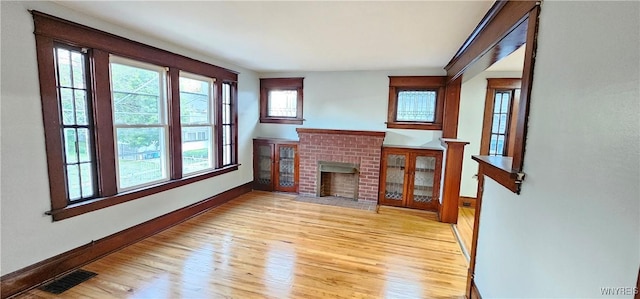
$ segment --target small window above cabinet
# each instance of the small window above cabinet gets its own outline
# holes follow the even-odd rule
[[[259,190],[269,191],[298,192],[299,170],[298,172],[299,165],[298,158],[297,141],[277,139],[258,138],[254,140],[254,189]]]
[[[380,179],[380,185],[379,204],[386,205],[413,208],[434,211],[438,211],[440,194],[440,186],[442,167],[442,150],[434,149],[399,147],[383,147],[382,154],[382,163]]]

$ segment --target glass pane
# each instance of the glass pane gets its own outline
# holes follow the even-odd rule
[[[295,154],[295,150],[293,147],[285,146],[279,146],[279,185],[283,187],[294,187],[294,175],[295,165],[294,160]]]
[[[58,85],[61,86],[70,87],[72,86],[71,73],[71,68],[70,53],[67,49],[58,48],[56,50],[57,58],[56,63],[57,67]]]
[[[67,187],[69,194],[69,200],[76,200],[81,198],[80,183],[80,178],[79,167],[76,163],[72,165],[67,165]]]
[[[72,128],[67,128],[63,130],[64,132],[64,142],[66,163],[69,164],[78,162],[77,148],[76,145],[77,138],[76,134],[76,130]]]
[[[84,55],[78,52],[73,51],[71,55],[73,83],[73,87],[79,89],[85,89]]]
[[[167,175],[165,162],[166,152],[163,128],[117,128],[116,133],[119,184],[119,188],[126,188],[166,179]]]
[[[232,144],[232,140],[231,127],[230,125],[227,125],[223,126],[223,144],[225,145]]]
[[[436,91],[399,91],[397,97],[397,110],[396,121],[403,121],[428,122],[435,122],[436,98]]]
[[[508,92],[504,92],[503,95],[502,105],[501,112],[504,113],[508,113],[510,100],[510,93]]]
[[[201,124],[210,123],[210,83],[206,81],[197,80],[189,78],[180,77],[180,116],[182,124]]]
[[[385,199],[397,200],[401,201],[403,199],[404,177],[405,170],[406,164],[406,159],[404,155],[397,155],[391,154],[387,156],[385,191]]]
[[[161,72],[125,65],[115,63],[111,63],[111,79],[113,98],[115,124],[158,124],[163,122],[161,110],[162,93],[160,83]]]
[[[64,125],[75,125],[75,113],[74,106],[73,93],[72,89],[64,88],[59,89],[60,94],[60,98],[62,110],[62,120]]]
[[[489,155],[496,155],[497,151],[497,135],[493,134],[491,136],[490,144]]]
[[[232,162],[232,146],[230,145],[225,145],[223,148],[223,165],[230,165]]]
[[[500,116],[499,114],[495,114],[493,115],[492,126],[491,133],[499,133],[500,120]]]
[[[279,117],[297,117],[297,90],[273,90],[269,91],[268,100],[268,105],[267,112],[268,116]]]
[[[501,112],[502,104],[503,93],[499,92],[496,92],[495,97],[493,113],[496,114]]]
[[[81,165],[80,163],[81,177],[80,175],[81,180],[81,184],[82,188],[81,189],[82,197],[85,198],[91,197],[94,195],[93,180],[93,174],[92,165],[89,163],[82,163]]]
[[[271,147],[267,145],[258,145],[257,154],[258,152],[258,170],[257,179],[258,183],[267,185],[271,184],[271,168],[272,164],[271,155]]]
[[[496,151],[497,149],[496,155],[503,155],[504,151],[505,143],[504,145],[505,138],[506,137],[502,135],[498,135],[497,138],[497,142]]]
[[[78,147],[78,151],[80,162],[91,162],[91,151],[90,147],[91,145],[91,141],[88,129],[84,128],[77,128]]]
[[[223,106],[222,104],[223,114],[222,112],[223,117],[222,122],[224,124],[229,124],[232,122],[231,119],[231,106],[229,105],[224,104]]]
[[[433,200],[434,173],[435,169],[436,161],[435,157],[417,156],[416,160],[414,182],[413,197],[413,201],[420,202],[428,202]]]
[[[227,83],[223,83],[222,103],[225,104],[231,104],[231,100],[230,91],[231,85]]]
[[[507,119],[507,114],[501,114],[499,115],[500,119],[500,123],[498,131],[498,133],[504,134],[506,133]]]
[[[212,168],[213,166],[213,158],[211,144],[212,144],[211,135],[211,127],[183,127],[182,132],[183,136],[189,133],[196,136],[195,140],[182,141],[182,151],[183,173],[186,174]]]
[[[82,90],[74,90],[75,105],[76,119],[76,124],[81,125],[88,125],[86,97],[86,91]]]

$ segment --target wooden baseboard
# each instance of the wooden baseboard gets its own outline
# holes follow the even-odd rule
[[[482,297],[474,281],[472,279],[471,288],[471,294],[469,299],[482,299]]]
[[[459,201],[459,205],[460,207],[464,207],[475,208],[476,206],[476,198],[472,197],[468,197],[460,196]]]
[[[109,254],[167,229],[235,198],[252,190],[250,182],[231,189],[209,198],[158,217],[79,247],[0,277],[0,298],[4,299],[34,288],[59,276],[74,270]]]

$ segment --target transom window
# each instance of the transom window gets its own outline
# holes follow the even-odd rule
[[[414,129],[437,130],[442,130],[443,108],[443,101],[445,81],[445,77],[423,76],[390,76],[387,128]]]
[[[303,78],[268,78],[264,79],[260,79],[261,90],[260,99],[260,119],[262,123],[302,124],[303,120],[303,110],[302,106],[303,102]]]
[[[397,98],[398,104],[397,103],[396,121],[427,122],[435,122],[437,90],[399,90]]]
[[[202,180],[238,169],[237,156],[237,76],[235,72],[38,12],[31,11],[34,19],[51,202],[53,221],[60,220]]]

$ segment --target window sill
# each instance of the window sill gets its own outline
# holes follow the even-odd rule
[[[472,159],[476,161],[480,164],[482,174],[486,175],[494,180],[514,193],[519,194],[522,181],[524,174],[517,172],[512,169],[512,157],[486,156],[472,156]]]
[[[305,119],[295,118],[261,118],[259,123],[268,123],[287,124],[293,124],[302,125],[304,120]]]
[[[202,174],[192,176],[160,183],[155,185],[106,197],[98,198],[78,203],[71,204],[64,208],[50,211],[45,213],[53,217],[53,221],[57,221],[69,218],[93,211],[151,195],[189,184],[210,178],[233,171],[238,170],[239,164],[234,164]]]
[[[424,123],[404,122],[386,122],[387,126],[387,128],[404,129],[409,129],[430,130],[442,130],[442,124],[432,123]]]

